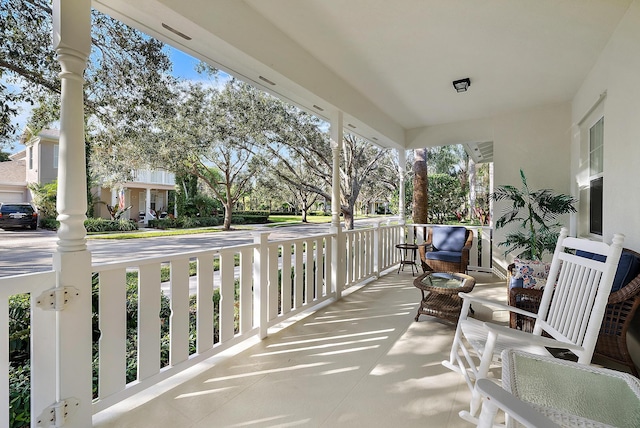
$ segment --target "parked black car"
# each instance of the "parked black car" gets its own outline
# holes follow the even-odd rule
[[[0,203],[0,228],[4,229],[22,227],[29,227],[34,230],[37,229],[38,219],[37,211],[28,203]]]

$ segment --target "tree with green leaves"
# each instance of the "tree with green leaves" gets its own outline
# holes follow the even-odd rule
[[[497,244],[506,247],[505,254],[515,251],[519,251],[516,257],[541,260],[546,252],[554,252],[561,224],[557,222],[558,217],[567,214],[576,212],[575,204],[577,200],[569,195],[559,194],[549,189],[531,190],[528,185],[524,172],[520,170],[522,184],[520,188],[510,185],[497,186],[491,197],[496,201],[505,201],[511,204],[496,221],[496,228],[501,228],[514,223],[519,228],[504,235],[506,240]]]
[[[92,52],[84,75],[85,79],[84,97],[87,134],[91,135],[92,143],[105,147],[133,145],[142,141],[163,117],[172,115],[171,109],[172,88],[176,80],[170,75],[172,65],[162,43],[96,10],[92,10]],[[13,121],[19,113],[21,103],[35,107],[29,122],[34,134],[59,119],[60,82],[57,76],[60,70],[51,41],[52,27],[52,8],[50,0],[1,0],[0,6],[0,59],[0,97],[2,104],[0,111],[0,146],[14,144],[20,131]],[[111,171],[130,169],[133,164],[147,160],[144,152],[133,151],[133,155],[115,156],[126,161],[112,167]],[[96,156],[105,155],[96,165],[113,158],[117,150],[96,150]]]
[[[320,196],[316,191],[309,190],[308,186],[301,185],[304,183],[315,183],[320,186],[323,184],[312,174],[303,162],[293,163],[289,165],[278,159],[269,159],[262,157],[264,177],[258,180],[261,188],[267,189],[273,194],[279,194],[283,195],[283,200],[291,200],[300,210],[302,217],[301,221],[304,223],[308,222],[307,217],[310,210],[318,200]]]
[[[263,99],[264,103],[258,128],[262,130],[262,144],[271,159],[277,159],[281,168],[274,168],[278,178],[302,189],[315,193],[325,200],[331,200],[332,171],[333,167],[332,153],[327,132],[322,129],[327,125],[316,117],[278,99],[268,96]],[[341,209],[346,227],[352,230],[355,204],[363,187],[397,175],[397,167],[389,161],[389,150],[379,148],[352,134],[344,135],[340,167]],[[304,175],[299,174],[304,170]]]
[[[252,180],[260,171],[260,164],[254,156],[262,147],[256,143],[260,136],[256,126],[256,118],[262,113],[259,108],[261,99],[265,94],[238,80],[230,79],[221,90],[200,84],[189,85],[184,91],[179,103],[175,107],[176,115],[162,124],[149,150],[154,152],[154,157],[160,165],[169,165],[171,169],[181,174],[195,175],[210,190],[215,198],[221,202],[225,211],[224,230],[230,229],[233,210],[235,205],[251,188]]]
[[[429,193],[431,202],[429,205],[429,221],[434,223],[443,224],[456,215],[456,214],[464,204],[465,198],[465,191],[460,187],[460,183],[457,177],[453,177],[448,174],[437,173],[429,176]]]
[[[57,201],[57,180],[45,184],[33,183],[28,186],[33,196],[35,206],[38,208],[39,214],[41,219],[57,219],[57,213],[56,205]]]

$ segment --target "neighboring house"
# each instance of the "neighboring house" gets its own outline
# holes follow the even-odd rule
[[[59,145],[59,130],[53,129],[44,129],[25,143],[26,149],[10,156],[10,161],[0,163],[0,202],[29,202],[33,199],[31,193],[28,189],[28,184],[33,183],[47,184],[57,179],[58,175]],[[169,197],[169,191],[174,189],[175,181],[174,174],[161,170],[139,170],[133,172],[134,180],[113,187],[99,186],[91,191],[99,197],[101,202],[95,208],[96,217],[111,218],[106,205],[118,206],[122,208],[131,207],[122,217],[146,222],[153,216],[149,214],[155,212],[160,213],[167,210]]]
[[[100,187],[93,191],[104,203],[96,207],[95,215],[106,218],[110,217],[106,205],[118,206],[122,209],[132,206],[123,216],[125,218],[136,219],[145,223],[152,219],[155,213],[159,214],[168,211],[169,191],[174,189],[175,183],[175,174],[162,170],[135,170],[133,174],[134,180],[122,183],[112,188],[106,187]]]
[[[10,161],[0,162],[0,202],[29,202],[31,194],[27,191],[25,151],[21,151],[10,156]]]

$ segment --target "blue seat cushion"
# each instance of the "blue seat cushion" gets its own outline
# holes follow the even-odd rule
[[[512,276],[511,275],[509,285],[509,289],[516,288],[523,288],[523,278],[515,278]]]
[[[634,279],[640,272],[640,260],[631,253],[623,251],[620,258],[614,279],[611,292],[617,291]],[[606,261],[606,256],[600,255],[578,250],[576,251],[576,255],[600,261]]]
[[[425,256],[429,260],[436,260],[446,262],[461,263],[461,251],[436,251],[434,252],[427,252]]]
[[[433,227],[432,232],[432,243],[434,250],[438,251],[461,252],[465,244],[467,231],[466,228],[457,226],[439,226],[437,227]]]

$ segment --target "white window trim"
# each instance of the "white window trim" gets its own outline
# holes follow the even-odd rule
[[[605,91],[598,100],[579,122],[581,146],[583,144],[586,151],[586,174],[589,192],[586,195],[590,195],[590,185],[592,180],[597,178],[604,177],[606,172],[603,165],[603,172],[591,175],[591,168],[590,157],[591,153],[590,146],[590,129],[601,119],[605,117],[604,104],[603,100],[607,97]],[[580,235],[593,240],[602,241],[604,233],[604,224],[603,227],[603,235],[596,234],[591,232],[590,205],[590,198],[583,207],[586,207],[586,212],[581,212],[580,216],[586,216],[586,228],[580,232]],[[606,117],[603,138],[603,164],[604,162],[604,148],[606,145]],[[604,222],[604,201],[603,203],[603,224]],[[604,179],[603,181],[603,200],[604,198]]]

